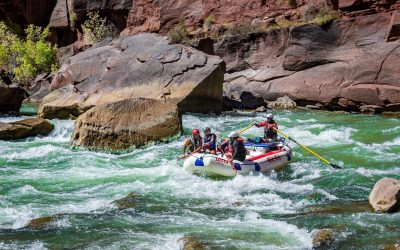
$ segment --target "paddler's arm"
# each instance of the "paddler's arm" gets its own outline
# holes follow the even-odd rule
[[[184,143],[183,150],[183,157],[186,153],[186,151],[188,144],[188,140],[190,139],[186,139]]]
[[[254,123],[254,126],[258,127],[262,127],[266,126],[266,121],[261,121],[263,122]]]

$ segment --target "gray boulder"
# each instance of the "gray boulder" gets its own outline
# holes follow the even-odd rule
[[[166,38],[155,34],[142,34],[118,39],[104,46],[95,46],[68,59],[55,76],[50,86],[51,93],[44,98],[39,110],[40,117],[47,118],[65,118],[72,114],[80,114],[94,106],[131,98],[148,98],[164,100],[177,105],[180,112],[221,112],[222,106],[222,91],[223,77],[225,70],[225,64],[219,57],[208,55],[189,47],[169,43]]]
[[[398,210],[400,205],[400,180],[389,178],[382,178],[375,184],[369,196],[369,202],[373,208],[377,212],[394,212]]]
[[[140,146],[148,142],[155,141],[163,141],[181,132],[181,116],[179,115],[177,106],[173,104],[158,100],[142,98],[135,98],[99,105],[89,110],[77,119],[75,128],[72,137],[72,141],[73,145],[98,149],[113,150],[126,149],[132,146]]]
[[[0,140],[13,140],[26,138],[31,136],[42,135],[46,135],[50,133],[54,129],[54,125],[44,119],[40,118],[31,118],[15,122],[9,123],[4,123],[0,122]]]

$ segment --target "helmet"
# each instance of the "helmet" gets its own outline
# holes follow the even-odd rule
[[[266,117],[269,118],[273,119],[274,117],[272,113],[269,113],[269,115],[268,113]]]
[[[238,138],[238,134],[235,132],[231,132],[228,137],[231,138]]]
[[[211,131],[210,127],[206,127],[206,129],[205,127],[203,131],[206,133],[207,132],[211,132]]]
[[[200,133],[199,129],[193,129],[192,131],[192,135],[199,135]]]

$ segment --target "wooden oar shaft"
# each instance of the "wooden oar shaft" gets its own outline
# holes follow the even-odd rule
[[[291,138],[290,136],[275,128],[272,129],[276,130],[276,131],[281,134],[288,139],[291,140],[297,144],[304,149],[312,154],[317,157],[324,162],[332,166],[332,163],[315,152],[304,145],[303,145],[295,140],[296,139]]]

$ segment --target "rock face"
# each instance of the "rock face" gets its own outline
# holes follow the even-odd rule
[[[15,112],[19,112],[21,106],[26,94],[25,90],[18,86],[14,84],[8,85],[4,83],[0,80],[0,113]]]
[[[181,132],[181,118],[178,112],[176,105],[162,101],[151,99],[140,98],[136,99],[129,99],[97,106],[89,110],[77,119],[75,128],[72,137],[72,141],[73,145],[99,149],[126,149],[134,145],[139,146],[151,141],[159,141],[164,140]]]
[[[328,109],[342,109],[359,111],[359,107],[365,105],[376,105],[375,110],[385,111],[392,105],[400,103],[400,72],[396,65],[400,65],[400,42],[386,42],[391,25],[392,17],[390,13],[378,14],[358,17],[347,20],[338,20],[324,26],[309,25],[260,33],[255,33],[244,36],[235,36],[227,37],[215,44],[215,53],[228,62],[224,88],[228,96],[239,96],[245,91],[261,96],[267,101],[271,101],[288,94],[299,106],[312,105],[322,103]]]
[[[132,98],[143,97],[164,100],[178,105],[180,112],[211,112],[220,113],[222,106],[222,87],[225,64],[219,57],[207,55],[190,47],[169,44],[166,38],[153,34],[142,34],[116,40],[105,46],[94,47],[72,57],[63,65],[53,80],[50,87],[51,93],[43,99],[39,112],[40,116],[44,118],[66,118],[69,114],[78,115],[96,105]]]
[[[30,118],[32,119],[27,119],[15,122],[9,123],[4,123],[0,122],[0,140],[10,140],[21,139],[32,136],[41,135],[46,135],[50,133],[53,129],[54,125],[44,119],[40,118]]]
[[[394,212],[399,209],[400,203],[400,181],[395,179],[389,178],[383,178],[376,183],[371,192],[369,196],[369,202],[376,212]]]
[[[28,100],[34,102],[38,102],[42,100],[48,93],[49,95],[49,90],[50,84],[54,76],[53,74],[44,73],[35,77],[34,81],[31,84],[27,90],[29,96]]]

